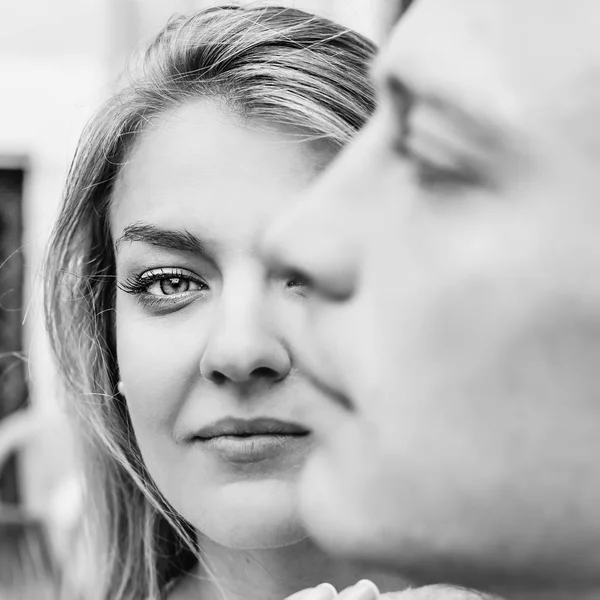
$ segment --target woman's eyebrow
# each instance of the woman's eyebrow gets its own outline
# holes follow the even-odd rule
[[[155,225],[144,223],[135,223],[125,227],[122,234],[115,242],[115,249],[117,253],[120,246],[125,242],[140,242],[172,250],[202,254],[210,257],[212,254],[208,249],[205,243],[196,236],[185,229],[180,230],[160,227]]]

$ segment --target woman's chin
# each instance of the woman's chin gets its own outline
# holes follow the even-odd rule
[[[220,490],[211,501],[202,507],[202,512],[198,511],[198,518],[188,518],[204,536],[222,546],[246,550],[277,548],[299,543],[308,536],[296,509],[296,486],[281,482],[274,482],[274,485],[236,485]]]
[[[213,528],[203,527],[202,534],[221,546],[233,549],[246,550],[262,550],[286,547],[303,541],[308,535],[299,522],[266,522],[257,520],[250,523],[246,519],[237,521],[232,519],[224,529],[223,523]]]
[[[266,550],[287,547],[301,542],[306,539],[307,535],[304,529],[292,529],[286,526],[277,529],[273,529],[268,532],[260,531],[248,531],[246,535],[240,536],[235,533],[229,537],[229,544],[223,543],[229,547],[242,550]]]

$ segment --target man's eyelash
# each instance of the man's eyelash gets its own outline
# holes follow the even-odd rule
[[[413,160],[415,164],[416,176],[419,184],[425,187],[433,188],[437,186],[460,185],[467,185],[477,183],[477,179],[471,169],[462,166],[458,166],[453,168],[443,167],[420,157],[414,156]]]
[[[405,135],[395,142],[395,150],[402,158],[411,164],[418,184],[424,188],[431,189],[452,186],[477,185],[486,183],[486,177],[473,165],[464,160],[459,161],[453,166],[441,165],[412,150],[407,142],[407,136]]]

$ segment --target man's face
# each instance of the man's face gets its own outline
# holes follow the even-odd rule
[[[306,318],[292,342],[300,348],[304,369],[329,393],[330,400],[310,407],[311,424],[321,435],[322,447],[309,464],[303,480],[302,506],[307,523],[319,540],[334,551],[390,561],[409,575],[471,583],[565,586],[600,578],[600,166],[600,4],[594,0],[417,0],[393,31],[373,70],[381,98],[376,114],[361,135],[317,185],[309,199],[270,232],[265,251],[275,269],[303,273],[314,287]]]

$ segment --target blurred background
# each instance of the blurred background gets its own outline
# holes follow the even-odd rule
[[[131,53],[148,43],[172,14],[191,11],[216,4],[213,0],[33,0],[23,2],[0,0],[0,503],[19,506],[32,514],[53,513],[57,519],[67,519],[74,510],[72,488],[76,454],[62,412],[57,380],[44,332],[40,291],[41,277],[40,268],[44,247],[61,198],[61,190],[78,135],[94,108],[111,92]],[[377,40],[379,16],[374,2],[363,0],[279,0],[279,4],[290,5],[328,16]],[[21,408],[29,406],[38,415],[36,428],[16,416]]]

